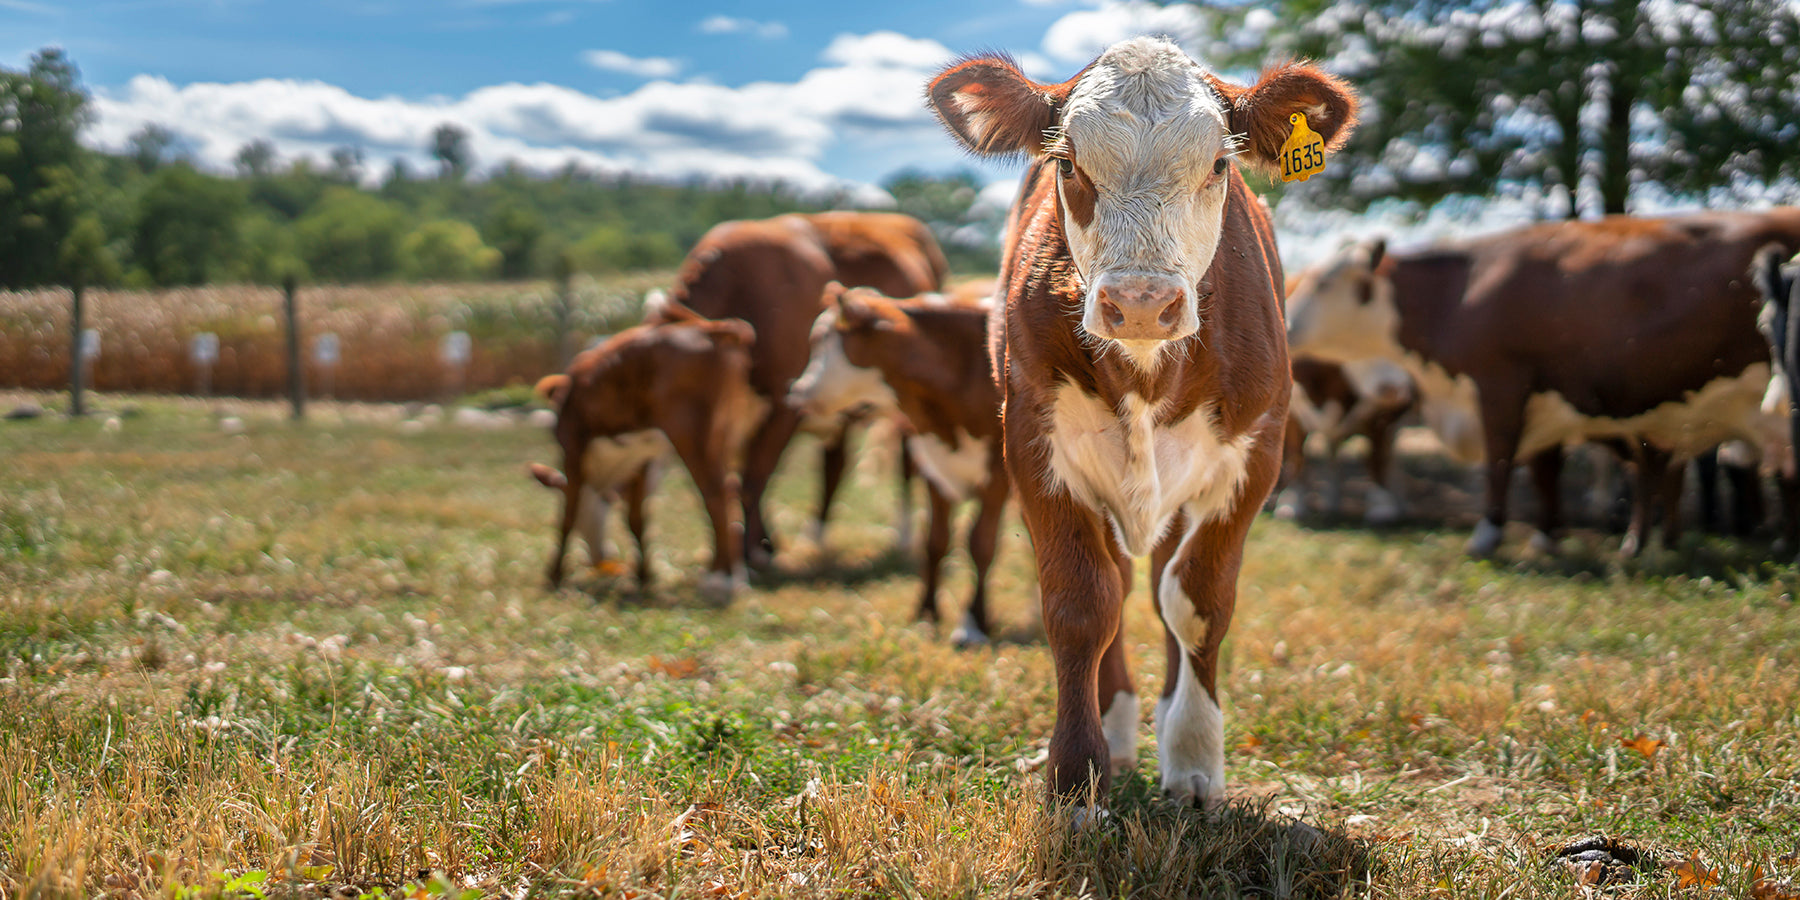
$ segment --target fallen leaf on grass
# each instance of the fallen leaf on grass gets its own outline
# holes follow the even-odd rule
[[[1754,881],[1751,891],[1752,900],[1800,900],[1800,889],[1791,878],[1777,879],[1763,878],[1759,877]]]
[[[649,671],[663,674],[671,678],[684,679],[695,677],[698,673],[700,668],[700,662],[697,657],[689,656],[665,660],[655,656],[650,656],[648,663]]]
[[[1019,757],[1014,762],[1014,768],[1021,773],[1027,773],[1034,772],[1041,768],[1047,763],[1049,751],[1047,747],[1030,757]]]
[[[706,843],[698,831],[699,826],[705,823],[711,814],[722,809],[722,804],[715,802],[698,802],[691,805],[671,822],[670,829],[675,834],[674,841],[677,848],[684,851],[703,849]]]
[[[1653,739],[1644,734],[1640,734],[1630,740],[1622,738],[1620,742],[1622,747],[1636,751],[1648,760],[1654,761],[1655,757],[1665,742],[1658,739]]]
[[[593,571],[598,575],[609,577],[621,577],[630,573],[630,567],[622,561],[614,559],[608,559],[592,565]]]
[[[1263,744],[1263,739],[1258,735],[1253,733],[1247,735],[1240,744],[1238,748],[1247,750],[1256,748]]]
[[[1671,871],[1677,876],[1677,888],[1696,887],[1712,887],[1720,883],[1718,870],[1707,868],[1695,854],[1671,867]]]

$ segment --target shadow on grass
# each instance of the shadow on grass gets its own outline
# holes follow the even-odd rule
[[[1270,810],[1272,798],[1233,800],[1220,810],[1205,812],[1164,801],[1150,776],[1140,773],[1115,786],[1105,826],[1079,831],[1052,828],[1041,856],[1044,880],[1058,886],[1057,894],[1144,897],[1269,897],[1336,898],[1369,879],[1370,845],[1338,831],[1318,828]]]
[[[916,576],[920,568],[916,554],[895,546],[889,546],[878,552],[866,553],[822,552],[802,561],[797,565],[779,565],[752,575],[752,585],[762,589],[775,589],[788,586],[817,587],[826,584],[841,587],[851,587],[903,576]]]

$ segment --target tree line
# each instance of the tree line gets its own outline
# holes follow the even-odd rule
[[[536,173],[507,161],[479,174],[465,131],[450,123],[438,127],[425,148],[437,164],[435,171],[415,171],[400,159],[372,178],[360,149],[338,147],[323,164],[303,157],[284,161],[269,140],[252,141],[238,150],[232,173],[207,172],[185,156],[175,133],[154,123],[133,134],[123,152],[105,153],[83,146],[78,138],[94,114],[75,64],[58,48],[35,53],[24,72],[0,68],[0,289],[72,282],[147,287],[232,281],[278,283],[288,278],[340,283],[391,280],[519,279],[552,275],[565,265],[593,273],[672,268],[707,228],[720,221],[830,208],[845,198],[802,193],[784,185],[752,182],[673,182],[591,171],[572,164],[552,173]],[[960,235],[979,185],[968,172],[942,176],[908,172],[891,180],[901,206],[934,222],[961,268],[993,268],[993,247]]]

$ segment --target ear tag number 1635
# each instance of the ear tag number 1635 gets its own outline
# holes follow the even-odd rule
[[[1310,129],[1304,114],[1296,112],[1290,115],[1290,121],[1294,126],[1292,132],[1282,146],[1280,157],[1281,178],[1285,183],[1297,180],[1303,181],[1325,169],[1325,155],[1322,136]]]

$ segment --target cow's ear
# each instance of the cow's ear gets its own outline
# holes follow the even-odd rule
[[[1383,236],[1372,240],[1367,246],[1368,259],[1367,261],[1368,267],[1372,271],[1379,267],[1386,254],[1386,240]]]
[[[1308,63],[1286,63],[1265,71],[1255,84],[1246,88],[1211,77],[1212,82],[1230,104],[1230,130],[1243,136],[1244,144],[1240,159],[1263,170],[1278,167],[1281,147],[1293,131],[1292,113],[1304,113],[1309,128],[1322,137],[1326,151],[1336,151],[1348,140],[1356,124],[1358,101],[1352,89],[1344,82]]]
[[[960,61],[943,70],[927,87],[927,103],[964,148],[981,155],[1042,154],[1047,132],[1054,126],[1075,79],[1060,85],[1043,85],[1024,76],[1013,60],[1004,56],[983,56]]]

